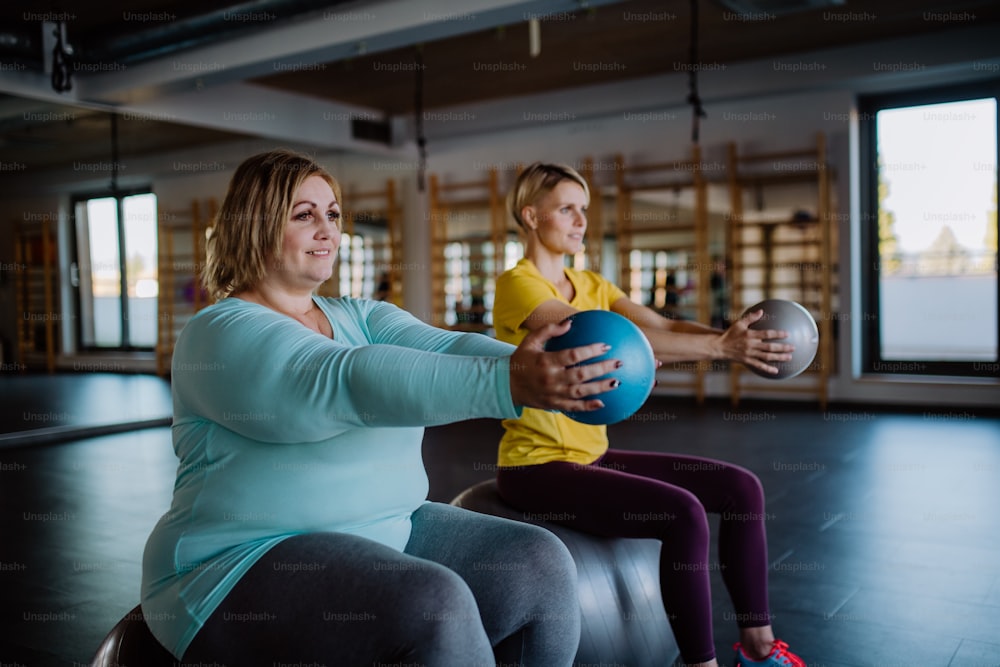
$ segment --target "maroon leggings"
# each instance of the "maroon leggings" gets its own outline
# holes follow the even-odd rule
[[[601,536],[655,538],[661,540],[660,577],[663,602],[684,661],[692,664],[715,658],[711,604],[708,513],[720,514],[719,554],[721,574],[733,602],[739,628],[770,625],[767,577],[768,570],[763,488],[754,473],[735,465],[700,457],[609,449],[598,461],[588,465],[560,462],[499,469],[497,478],[499,493],[508,504],[524,512],[565,515],[560,523]]]

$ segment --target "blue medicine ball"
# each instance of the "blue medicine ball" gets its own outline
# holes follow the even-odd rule
[[[625,317],[613,312],[601,310],[580,311],[569,317],[572,321],[569,331],[548,341],[545,350],[556,351],[601,342],[610,345],[611,349],[605,354],[583,362],[590,363],[611,358],[621,360],[622,367],[594,380],[602,380],[612,376],[621,382],[617,388],[587,398],[598,398],[604,402],[604,407],[594,411],[564,412],[568,416],[578,422],[595,425],[615,423],[627,419],[642,406],[650,394],[655,382],[656,363],[652,348],[639,327]]]

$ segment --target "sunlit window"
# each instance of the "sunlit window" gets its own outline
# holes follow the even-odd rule
[[[998,375],[997,186],[997,97],[958,99],[917,104],[902,104],[912,98],[903,97],[896,103],[875,104],[864,117],[868,125],[872,172],[869,182],[869,231],[871,266],[866,320],[868,369],[877,372],[935,373]]]
[[[157,301],[159,293],[156,196],[150,192],[120,197],[102,197],[78,201],[75,209],[77,230],[80,301],[79,335],[83,348],[152,348],[157,342]]]

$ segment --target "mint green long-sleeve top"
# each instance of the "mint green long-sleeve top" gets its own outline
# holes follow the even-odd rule
[[[172,363],[173,444],[179,462],[171,507],[160,519],[147,541],[143,557],[142,608],[152,632],[176,657],[181,657],[199,629],[244,573],[270,548],[289,536],[312,532],[341,532],[364,536],[402,551],[410,536],[410,516],[427,498],[428,482],[421,455],[423,427],[480,417],[513,418],[520,415],[510,396],[509,358],[514,348],[486,336],[451,332],[429,326],[389,303],[357,299],[313,298],[332,324],[333,340],[311,331],[290,318],[253,303],[229,297],[192,317],[177,340]]]

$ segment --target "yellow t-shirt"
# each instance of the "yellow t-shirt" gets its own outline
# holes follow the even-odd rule
[[[612,303],[626,296],[624,292],[598,273],[565,268],[565,274],[576,290],[573,300],[568,302],[553,284],[545,279],[529,259],[521,259],[515,267],[502,274],[497,280],[493,313],[494,325],[498,339],[518,345],[530,330],[521,325],[537,307],[548,300],[557,299],[579,310],[609,310]],[[608,444],[605,425],[589,425],[574,421],[561,413],[525,407],[520,418],[503,420],[505,432],[500,444],[498,463],[501,467],[532,465],[555,461],[589,464],[596,460],[607,450]]]

